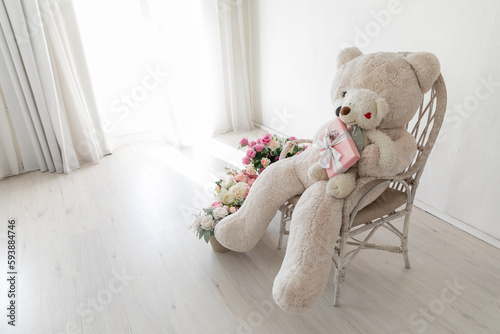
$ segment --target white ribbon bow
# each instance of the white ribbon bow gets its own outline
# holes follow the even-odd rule
[[[331,140],[327,128],[325,131],[325,135],[322,141],[316,137],[313,140],[313,145],[319,148],[324,150],[320,155],[319,163],[322,168],[329,168],[332,163],[333,165],[333,169],[335,173],[339,173],[337,172],[344,169],[340,161],[342,154],[334,148],[334,146],[349,138],[349,133],[346,131],[341,132],[339,136],[335,140]]]

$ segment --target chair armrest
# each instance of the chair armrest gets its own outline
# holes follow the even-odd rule
[[[281,160],[286,158],[286,156],[296,145],[308,143],[312,143],[312,140],[308,139],[296,139],[298,140],[289,141],[286,143],[280,155],[279,159]]]

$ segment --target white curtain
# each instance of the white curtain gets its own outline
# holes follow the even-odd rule
[[[16,153],[15,144],[11,129],[11,124],[10,119],[5,106],[4,100],[3,93],[0,88],[0,179],[5,175],[9,175],[10,174],[15,175],[19,174],[19,167],[18,154]]]
[[[99,106],[106,111],[106,122],[115,146],[139,139],[159,139],[182,146],[188,146],[216,133],[232,130],[240,132],[253,129],[250,81],[247,58],[248,50],[247,28],[248,20],[247,1],[217,0],[87,0],[75,3],[77,16]],[[152,79],[151,72],[162,73]],[[121,8],[118,16],[116,8]]]
[[[228,127],[236,132],[241,132],[253,130],[250,74],[249,67],[250,65],[247,58],[248,52],[249,15],[248,0],[217,0],[217,10],[219,18],[219,30],[222,58],[226,108]]]
[[[71,1],[49,0],[2,0],[0,7],[0,71],[0,83],[5,103],[0,114],[0,126],[2,131],[0,156],[2,169],[0,176],[34,170],[67,173],[79,167],[81,162],[88,161],[96,162],[110,151],[104,136],[96,106],[94,101],[82,52]]]

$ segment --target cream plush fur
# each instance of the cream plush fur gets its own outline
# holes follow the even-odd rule
[[[396,162],[395,149],[394,143],[388,135],[375,128],[380,125],[382,121],[389,111],[389,107],[385,99],[380,97],[373,91],[366,89],[354,89],[346,93],[339,112],[341,120],[350,128],[357,125],[362,129],[364,146],[367,146],[372,143],[377,147],[379,154],[379,167],[383,169],[389,169],[393,167]],[[335,176],[327,182],[327,192],[331,195],[337,198],[343,198],[349,195],[355,186],[355,179],[357,171],[357,166],[352,168],[346,174]],[[309,176],[316,181],[329,179],[325,169],[320,166],[319,162],[315,162],[309,169]]]
[[[281,205],[294,195],[302,195],[295,208],[291,224],[286,254],[273,286],[273,297],[278,306],[288,313],[301,313],[313,304],[321,295],[328,281],[332,264],[331,259],[341,225],[343,207],[351,205],[349,196],[345,199],[332,197],[327,191],[327,180],[316,180],[310,177],[308,171],[319,159],[319,150],[311,146],[301,154],[272,164],[258,177],[240,210],[220,221],[215,228],[215,236],[221,244],[232,250],[243,252],[252,249],[262,236]],[[396,159],[391,167],[381,165],[378,144],[371,144],[365,147],[358,163],[357,175],[349,171],[338,176],[337,186],[339,193],[352,188],[358,176],[393,176],[402,171],[411,163],[416,151],[416,145],[412,136],[406,131],[405,126],[416,112],[425,92],[430,88],[440,72],[439,62],[435,56],[429,53],[412,53],[407,57],[398,53],[377,53],[364,55],[356,47],[342,50],[337,60],[338,70],[333,81],[331,94],[333,101],[342,101],[351,91],[361,89],[370,90],[386,101],[389,110],[377,128],[392,140]],[[325,130],[323,125],[318,132]]]

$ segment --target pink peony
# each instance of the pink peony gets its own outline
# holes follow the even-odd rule
[[[234,207],[232,207],[229,209],[230,213],[234,213],[238,210]]]
[[[263,138],[262,136],[261,142],[265,145],[267,146],[271,141],[272,140],[272,136],[270,134],[266,134]]]
[[[250,147],[252,147],[256,145],[256,142],[254,141],[250,141],[249,144]]]
[[[239,173],[234,176],[234,180],[238,182],[246,182],[247,180],[247,176],[242,173]]]
[[[250,160],[246,157],[245,156],[242,160],[242,162],[244,165],[248,165],[250,162]]]
[[[212,205],[211,205],[213,208],[222,207],[222,203],[219,201],[212,203]]]
[[[242,138],[239,143],[241,147],[248,145],[248,139],[246,138]]]
[[[255,150],[253,149],[248,149],[246,153],[246,157],[250,159],[254,158],[256,154]]]
[[[255,151],[260,152],[264,149],[264,146],[261,144],[256,144],[254,147]]]

